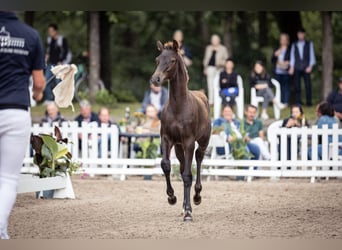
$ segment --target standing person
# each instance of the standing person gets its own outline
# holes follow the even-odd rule
[[[217,34],[213,34],[211,37],[211,44],[207,45],[206,47],[203,61],[204,73],[206,75],[207,81],[208,96],[209,104],[213,106],[214,98],[214,92],[213,94],[214,86],[214,80],[216,75],[224,68],[226,59],[229,57],[227,48],[223,45],[222,46],[220,38]]]
[[[312,97],[311,78],[310,76],[314,66],[316,64],[316,60],[314,50],[314,46],[312,42],[305,39],[306,32],[304,28],[300,28],[297,33],[298,40],[291,46],[290,61],[290,68],[289,73],[294,76],[295,91],[297,104],[303,105],[301,94],[301,77],[303,77],[305,86],[306,96],[306,106],[312,106]]]
[[[269,118],[267,111],[270,102],[274,103],[273,104],[273,105],[277,105],[279,109],[284,109],[285,105],[284,104],[280,102],[280,103],[276,100],[272,89],[272,84],[270,75],[268,74],[264,65],[262,61],[256,61],[252,70],[250,78],[250,87],[256,89],[256,94],[257,96],[261,96],[264,98],[264,102],[262,104],[262,109],[261,118],[265,120]]]
[[[0,117],[0,239],[10,239],[7,230],[9,217],[16,199],[18,182],[25,153],[29,144],[29,140],[31,131],[31,124],[29,86],[29,79],[32,75],[33,83],[33,99],[39,101],[42,99],[45,85],[45,80],[43,71],[44,67],[44,56],[43,47],[38,32],[19,20],[13,12],[0,12]]]
[[[168,98],[168,89],[162,86],[157,86],[151,83],[150,85],[150,89],[146,91],[145,90],[144,98],[142,102],[141,107],[136,111],[146,114],[146,108],[148,104],[152,104],[157,108],[158,112],[158,116],[160,119],[161,112],[163,109]]]
[[[327,102],[330,103],[333,107],[335,112],[335,116],[338,118],[341,123],[342,121],[342,77],[340,77],[339,80],[337,89],[331,92],[327,98]]]
[[[228,104],[231,106],[235,106],[235,98],[238,96],[239,92],[238,86],[237,82],[238,76],[234,69],[234,62],[232,58],[227,58],[225,66],[225,70],[220,73],[219,81],[220,89],[220,95],[222,99],[222,105],[224,106]]]
[[[181,30],[176,30],[173,35],[173,39],[177,41],[179,45],[179,51],[183,58],[185,65],[188,67],[192,65],[192,55],[190,49],[184,44],[183,39],[184,38],[183,33]]]
[[[50,79],[53,77],[53,73],[51,72],[51,68],[57,65],[70,63],[71,60],[69,50],[67,39],[63,36],[59,34],[57,24],[48,24],[48,33],[49,35],[47,39],[45,59],[46,63],[45,78],[48,82],[44,92],[44,100],[48,102],[54,100],[54,96],[52,90],[60,80],[56,79]]]
[[[274,71],[275,79],[280,83],[281,91],[281,102],[285,104],[286,106],[289,105],[290,93],[290,77],[289,73],[290,63],[290,53],[289,38],[288,34],[284,33],[281,33],[280,36],[279,41],[279,45],[277,49],[275,49],[272,55],[272,62],[274,65]]]
[[[266,140],[263,128],[263,124],[260,120],[256,118],[257,109],[258,108],[253,105],[248,105],[245,110],[245,120],[244,118],[245,131],[247,132],[246,141],[254,144],[258,146],[260,150],[260,155],[263,159],[268,160],[272,159],[268,148],[265,142]]]

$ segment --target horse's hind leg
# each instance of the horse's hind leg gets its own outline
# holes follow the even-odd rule
[[[176,204],[177,200],[176,196],[174,194],[174,189],[172,188],[170,179],[171,165],[169,157],[172,145],[171,144],[166,138],[162,138],[162,149],[163,157],[161,163],[161,167],[164,173],[166,180],[167,188],[166,192],[168,196],[168,202],[171,206],[172,205]]]
[[[201,180],[201,164],[203,160],[205,152],[207,146],[203,146],[199,145],[195,153],[196,162],[197,166],[196,180],[195,187],[195,194],[193,198],[194,203],[195,205],[199,205],[201,202],[201,197],[200,193],[202,189]]]

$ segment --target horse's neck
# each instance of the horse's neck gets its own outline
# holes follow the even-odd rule
[[[169,88],[169,99],[170,103],[173,107],[177,106],[179,107],[183,107],[184,102],[186,99],[188,95],[188,90],[187,85],[188,77],[186,72],[184,68],[183,69],[181,64],[179,70],[178,70],[174,77],[170,79]]]

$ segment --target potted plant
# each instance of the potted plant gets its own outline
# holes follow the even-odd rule
[[[136,157],[136,158],[145,159],[154,159],[158,157],[159,156],[158,151],[158,147],[160,144],[160,139],[156,139],[152,140],[146,140],[138,141],[136,142],[138,146],[139,146],[141,150],[137,152]],[[152,175],[145,175],[144,178],[144,180],[150,180],[152,179]],[[145,168],[151,167],[149,166],[145,166]]]
[[[31,135],[31,144],[33,149],[35,153],[33,159],[34,164],[38,165],[39,171],[39,177],[42,178],[71,175],[80,167],[80,163],[73,160],[72,156],[67,147],[68,139],[66,138],[62,138],[59,128],[56,125],[54,128],[54,136],[47,134]],[[49,191],[43,191],[43,198],[52,198],[54,190]],[[39,191],[37,195],[39,197]]]

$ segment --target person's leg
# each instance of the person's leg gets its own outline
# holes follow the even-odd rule
[[[284,103],[285,103],[285,96],[286,92],[285,88],[286,88],[284,80],[284,75],[282,74],[275,74],[275,79],[280,83],[281,97],[281,102]]]
[[[262,158],[266,160],[270,160],[271,158],[269,150],[266,145],[264,141],[259,137],[258,137],[251,139],[251,143],[257,145],[259,147],[259,151]]]
[[[25,153],[28,147],[31,128],[31,118],[29,112],[22,110],[17,110],[14,109],[10,110],[0,110],[0,238],[9,238],[7,233],[8,221],[10,214],[16,199],[18,182]]]
[[[46,67],[45,74],[46,86],[44,90],[44,100],[46,101],[50,101],[54,100],[53,95],[52,89],[54,88],[55,84],[55,79],[52,77],[54,76],[51,70],[51,67],[54,65],[48,64]]]
[[[249,151],[252,155],[252,159],[251,157],[252,160],[256,160],[260,159],[260,155],[261,155],[259,146],[254,143],[251,143],[251,142],[247,144],[247,147]]]
[[[294,79],[295,89],[296,103],[302,105],[301,94],[301,86],[300,82],[301,72],[302,71],[296,70],[294,72]]]
[[[284,104],[289,105],[290,99],[290,75],[284,75],[282,76],[283,78],[284,94],[284,100],[281,100]]]
[[[217,72],[216,67],[210,66],[207,69],[207,80],[208,96],[208,100],[210,105],[212,105],[214,101],[214,80],[216,76]]]
[[[311,79],[310,74],[304,73],[303,74],[304,82],[305,86],[306,96],[306,102],[307,106],[312,106],[312,94]]]

